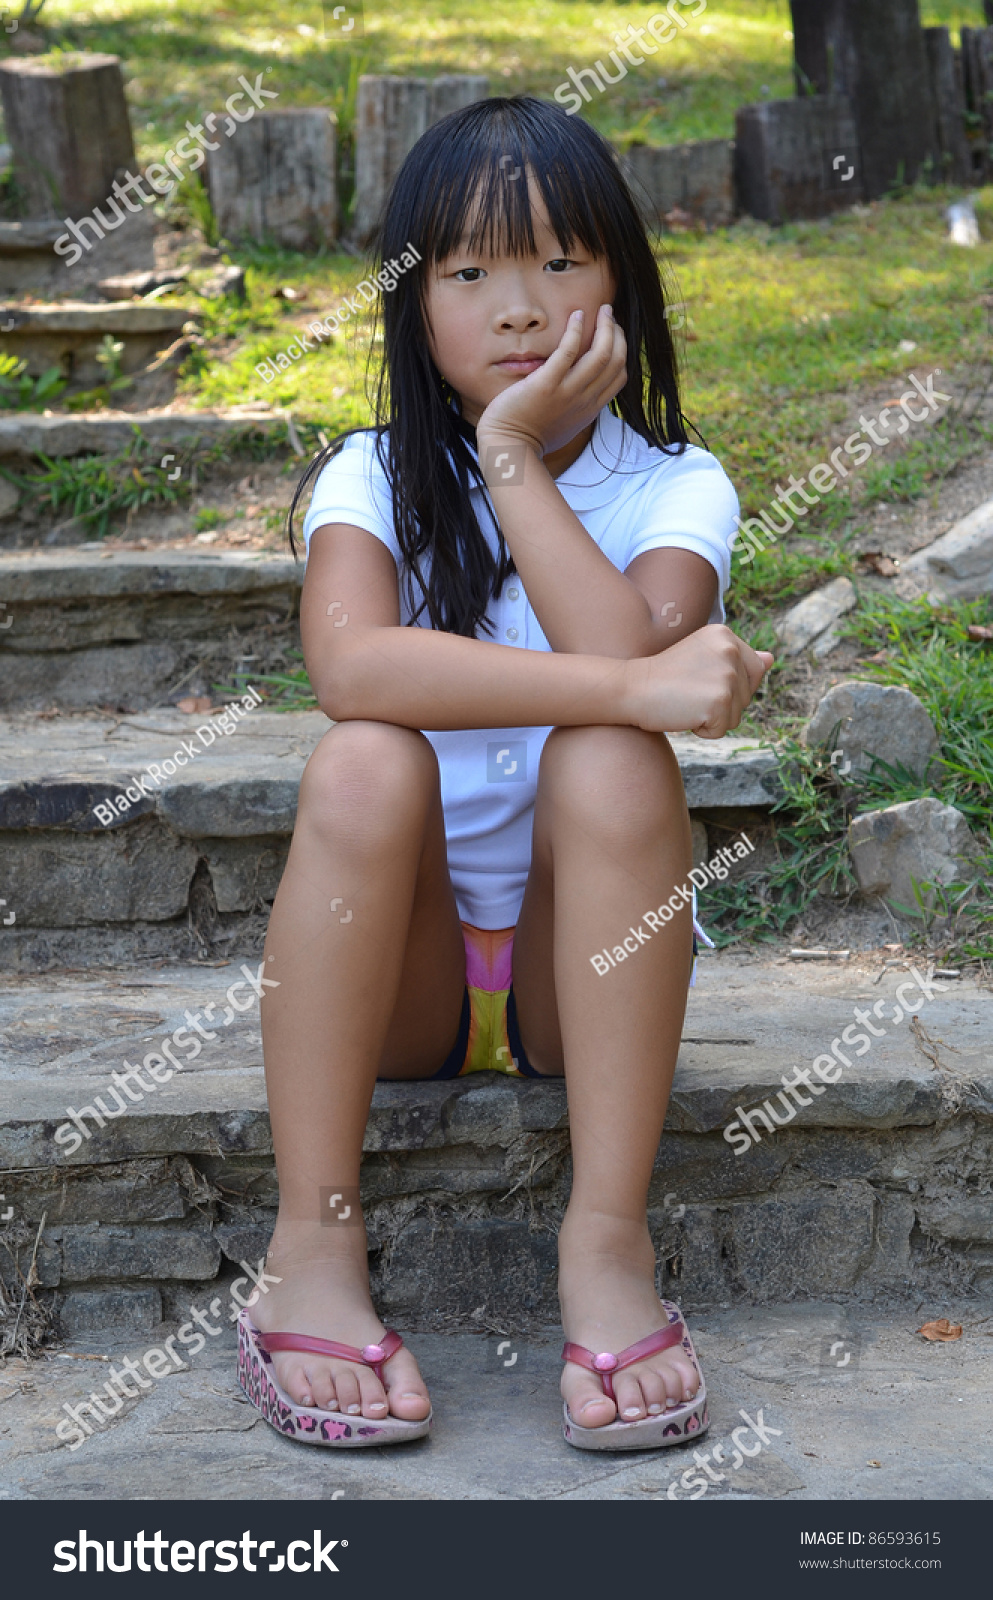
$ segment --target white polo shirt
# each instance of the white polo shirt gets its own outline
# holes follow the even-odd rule
[[[655,548],[674,547],[694,551],[712,563],[720,583],[710,622],[724,621],[723,594],[729,581],[731,540],[739,507],[736,493],[716,458],[692,445],[680,455],[669,455],[650,445],[606,409],[600,413],[588,448],[555,482],[564,499],[606,556],[622,573],[638,555]],[[531,831],[540,754],[550,726],[424,732],[438,755],[451,877],[461,919],[483,929],[508,928],[517,921],[531,858]],[[307,549],[314,530],[330,523],[347,523],[366,530],[387,545],[399,567],[401,556],[393,525],[390,489],[375,452],[374,433],[354,434],[319,475],[303,528]],[[518,575],[512,576],[486,611],[494,631],[477,635],[511,648],[546,651],[550,648]],[[496,531],[481,491],[472,490],[472,502],[479,524],[496,556]],[[409,623],[410,613],[401,584],[401,620]],[[431,626],[423,612],[416,625]]]

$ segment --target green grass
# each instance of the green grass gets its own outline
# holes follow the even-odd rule
[[[829,749],[810,750],[791,738],[779,741],[782,794],[774,806],[776,862],[752,875],[704,890],[700,909],[712,937],[723,946],[744,938],[778,939],[819,893],[843,898],[857,889],[847,852],[847,828],[852,816],[930,795],[958,809],[968,820],[981,851],[960,880],[944,886],[923,880],[907,912],[919,919],[918,940],[941,943],[948,959],[993,960],[993,840],[989,834],[993,815],[993,644],[968,632],[993,626],[993,598],[935,608],[926,598],[910,603],[884,594],[864,592],[844,631],[865,647],[877,650],[882,641],[887,658],[860,666],[859,677],[908,688],[921,700],[936,729],[940,755],[924,775],[879,762],[857,782],[841,780],[831,763]]]
[[[351,132],[350,74],[355,70],[432,77],[442,73],[484,73],[494,90],[551,95],[570,65],[578,69],[607,56],[617,31],[645,23],[657,5],[571,3],[567,0],[498,0],[470,7],[457,0],[365,5],[364,30],[347,41],[325,36],[321,0],[225,0],[221,6],[207,0],[49,0],[42,17],[51,44],[66,50],[97,50],[120,54],[126,62],[130,98],[144,156],[149,160],[181,130],[186,117],[201,115],[233,91],[239,73],[270,72],[286,104],[332,104],[347,135]],[[793,94],[789,0],[711,0],[704,12],[589,107],[590,117],[607,135],[662,143],[732,135],[738,105]],[[922,17],[926,24],[983,25],[982,0],[923,0]]]

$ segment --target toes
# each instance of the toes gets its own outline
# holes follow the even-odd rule
[[[309,1369],[309,1375],[311,1382],[311,1392],[314,1397],[313,1404],[325,1410],[338,1409],[338,1403],[334,1381],[330,1367],[326,1363]]]
[[[598,1427],[607,1425],[615,1420],[618,1407],[604,1394],[601,1386],[590,1379],[569,1373],[562,1390],[572,1420],[582,1427]]]
[[[362,1409],[359,1383],[354,1368],[343,1367],[334,1371],[334,1379],[340,1412],[344,1415],[359,1415]]]
[[[665,1408],[667,1396],[664,1380],[660,1373],[650,1368],[646,1368],[638,1372],[638,1379],[645,1402],[646,1408],[649,1415],[659,1415]]]
[[[430,1410],[430,1400],[419,1376],[414,1377],[406,1376],[395,1380],[387,1389],[389,1408],[392,1414],[403,1420],[420,1421],[427,1417]]]
[[[624,1421],[636,1421],[647,1415],[647,1404],[639,1378],[628,1372],[621,1372],[614,1380],[613,1386],[615,1392],[618,1416]]]
[[[687,1359],[684,1358],[668,1363],[662,1368],[661,1375],[664,1383],[668,1405],[672,1407],[684,1404],[696,1394],[699,1384],[698,1374],[692,1364]]]
[[[315,1402],[311,1380],[302,1362],[296,1360],[281,1373],[277,1364],[276,1375],[282,1387],[296,1403],[305,1406],[312,1406]]]
[[[373,1420],[381,1420],[387,1415],[388,1407],[383,1386],[371,1369],[358,1369],[358,1382],[362,1415]]]

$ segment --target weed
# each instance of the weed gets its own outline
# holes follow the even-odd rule
[[[772,866],[757,867],[745,876],[706,888],[700,895],[701,917],[719,947],[738,942],[743,938],[776,939],[820,894],[841,899],[855,893],[856,885],[848,858],[846,834],[850,801],[839,787],[827,756],[789,737],[778,744],[780,792],[771,810],[778,821],[773,837],[777,859]]]
[[[8,354],[0,355],[0,410],[34,410],[39,409],[60,396],[67,385],[60,368],[56,366],[49,368],[38,379],[32,379],[27,373],[27,362]]]

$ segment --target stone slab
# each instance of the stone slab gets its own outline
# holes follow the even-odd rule
[[[906,981],[920,997],[908,971],[887,971],[878,985],[857,963],[768,965],[729,954],[701,956],[697,989],[691,990],[666,1134],[690,1137],[709,1164],[702,1135],[719,1136],[713,1148],[734,1173],[801,1130],[868,1133],[935,1128],[945,1120],[942,1076],[917,1050],[896,991]],[[139,1059],[184,1022],[186,1010],[225,1012],[224,993],[242,972],[232,963],[112,974],[70,973],[0,979],[0,1035],[6,1059],[0,1090],[0,1171],[79,1166],[153,1156],[270,1153],[258,1013],[254,1007],[221,1031],[186,1069],[67,1154],[52,1138],[71,1105],[78,1109],[106,1091],[111,1072]],[[365,1142],[367,1153],[429,1151],[455,1147],[506,1148],[521,1136],[555,1134],[567,1126],[563,1081],[537,1082],[475,1073],[459,1080],[377,1084]],[[791,1125],[738,1158],[720,1135],[728,1121],[781,1089],[783,1075],[825,1053],[853,1020],[853,1009],[862,994],[885,1033],[810,1105],[798,1109]],[[977,1084],[969,1113],[982,1119],[993,1113],[993,1008],[986,990],[960,979],[919,1009],[928,1031],[956,1047],[954,1066]]]
[[[120,337],[129,335],[178,333],[191,314],[188,308],[157,304],[131,303],[114,304],[65,301],[50,305],[21,305],[0,306],[4,321],[14,326],[5,330],[4,338],[30,333],[68,333],[95,336],[110,334]]]
[[[9,830],[127,831],[138,817],[157,815],[181,836],[213,839],[285,836],[292,832],[300,777],[313,748],[331,725],[322,712],[281,713],[260,709],[245,716],[228,737],[220,733],[220,720],[165,709],[116,718],[88,715],[40,719],[26,715],[0,718],[0,835]],[[775,794],[776,757],[774,750],[737,737],[708,741],[688,736],[673,737],[690,808],[770,807]],[[198,728],[216,732],[212,745],[203,737],[197,755],[157,785],[145,781],[149,792],[106,830],[92,807],[121,791],[153,763],[160,764],[197,737]]]
[[[802,598],[777,622],[776,631],[783,655],[792,657],[817,641],[856,605],[857,597],[854,587],[848,578],[841,577]]]
[[[332,1500],[618,1501],[658,1506],[658,1517],[673,1513],[672,1501],[690,1497],[679,1479],[693,1464],[694,1445],[628,1456],[575,1451],[562,1438],[558,1384],[562,1331],[554,1323],[496,1353],[504,1335],[490,1331],[414,1333],[408,1338],[431,1390],[436,1415],[430,1438],[422,1444],[361,1452],[320,1451],[297,1446],[257,1420],[236,1385],[234,1330],[228,1326],[180,1370],[154,1383],[82,1441],[56,1438],[55,1426],[128,1358],[137,1362],[182,1320],[178,1316],[155,1332],[75,1336],[70,1349],[32,1364],[9,1362],[0,1378],[5,1432],[0,1432],[0,1470],[7,1497],[52,1501],[161,1499],[326,1502]],[[703,1498],[893,1503],[993,1499],[993,1341],[982,1336],[989,1303],[908,1300],[849,1311],[823,1296],[813,1303],[713,1310],[690,1318],[690,1328],[707,1377],[712,1425],[703,1449],[722,1441],[724,1460]],[[769,1428],[763,1449],[736,1469],[730,1435],[743,1425],[742,1413]],[[913,1331],[927,1318],[948,1314],[963,1322],[966,1335],[954,1345],[929,1346]],[[841,1371],[823,1358],[837,1344],[855,1357]],[[939,1405],[948,1422],[936,1431],[933,1414]]]
[[[331,725],[321,712],[280,713],[259,709],[245,716],[227,736],[218,718],[161,709],[130,717],[83,716],[46,719],[23,716],[0,721],[0,830],[49,829],[105,833],[92,808],[101,800],[114,795],[154,763],[163,775],[159,785],[145,780],[150,794],[133,805],[131,817],[157,813],[178,833],[230,838],[292,833],[299,780],[311,751]],[[186,740],[199,752],[170,776],[161,764],[183,748]],[[122,817],[119,825],[126,830],[135,824]]]
[[[280,587],[302,588],[304,565],[290,557],[252,551],[137,551],[70,548],[55,550],[27,550],[0,553],[0,589],[14,620],[3,643],[8,646],[18,634],[16,606],[66,602],[78,604],[124,597],[131,599],[184,594],[200,596],[243,594]]]
[[[219,412],[210,411],[130,413],[108,411],[102,414],[45,416],[33,413],[0,416],[0,456],[68,456],[86,453],[117,453],[132,445],[135,427],[150,444],[165,448],[211,442],[250,430],[269,428],[282,422],[282,413],[269,408],[246,406]]]
[[[906,599],[929,590],[937,600],[972,600],[993,593],[993,500],[987,500],[956,523],[946,533],[902,563],[900,576],[896,581],[896,588]]]

